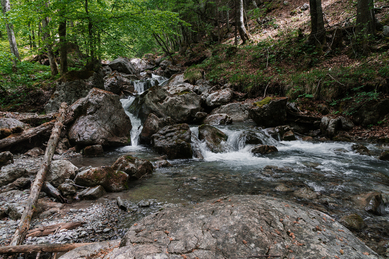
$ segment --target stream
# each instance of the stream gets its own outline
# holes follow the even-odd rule
[[[154,171],[152,176],[131,183],[129,190],[116,195],[135,203],[147,200],[152,200],[162,203],[168,203],[188,205],[223,196],[235,194],[259,194],[291,200],[322,211],[329,214],[338,220],[346,214],[357,213],[372,226],[368,233],[362,233],[361,238],[378,241],[388,239],[389,235],[388,230],[379,230],[384,226],[388,226],[389,216],[375,216],[364,211],[363,207],[358,206],[357,200],[367,193],[377,191],[389,196],[389,171],[388,162],[378,160],[377,156],[382,152],[383,146],[367,143],[363,143],[370,151],[371,156],[361,155],[352,151],[353,143],[328,141],[324,142],[315,141],[307,142],[300,139],[293,141],[280,141],[271,137],[267,130],[256,126],[253,122],[246,122],[219,126],[215,126],[229,136],[225,145],[226,151],[222,153],[214,153],[208,150],[205,144],[197,139],[198,125],[191,125],[192,139],[192,146],[201,150],[204,159],[185,159],[169,160],[173,167],[158,168]],[[149,147],[138,145],[138,137],[142,127],[140,120],[126,110],[137,97],[132,96],[121,100],[123,106],[131,120],[133,127],[131,135],[132,145],[123,147],[107,152],[104,157],[93,158],[77,157],[70,161],[77,166],[96,166],[111,165],[120,156],[126,154],[154,161],[161,160],[161,154],[156,153]],[[262,156],[255,156],[249,151],[254,145],[244,145],[243,132],[248,130],[258,135],[265,144],[277,146],[278,152]],[[167,79],[153,75],[152,80],[135,82],[135,89],[139,94],[146,90],[145,87],[153,85],[157,82],[162,85]],[[315,197],[310,199],[303,198],[296,196],[294,192],[306,186],[315,192]],[[124,227],[129,227],[137,219],[129,218],[120,223]]]

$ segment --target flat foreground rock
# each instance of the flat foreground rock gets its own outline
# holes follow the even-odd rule
[[[217,200],[213,200],[187,207],[170,208],[144,218],[132,226],[120,243],[120,247],[113,250],[104,258],[180,258],[247,258],[267,255],[279,258],[313,258],[381,258],[357,238],[348,230],[329,216],[321,212],[304,207],[288,201],[264,196],[231,196]]]

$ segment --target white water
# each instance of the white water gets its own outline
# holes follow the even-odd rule
[[[136,96],[130,96],[126,99],[122,99],[120,100],[125,111],[128,117],[130,118],[132,126],[131,135],[131,146],[122,147],[119,151],[122,152],[132,151],[143,148],[139,144],[139,136],[142,130],[141,120],[128,111],[129,108],[136,98]],[[153,74],[151,78],[133,81],[134,87],[135,92],[139,95],[149,88],[156,85],[158,82],[158,85],[163,85],[168,79],[164,77]]]

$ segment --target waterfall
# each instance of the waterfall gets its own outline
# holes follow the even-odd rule
[[[130,96],[126,99],[122,99],[120,100],[127,116],[130,118],[132,126],[131,135],[131,147],[138,147],[139,141],[139,136],[142,130],[142,126],[141,121],[138,117],[128,111],[128,110],[131,105],[135,100],[138,96]],[[136,94],[139,95],[151,87],[157,84],[161,86],[165,84],[168,80],[168,78],[152,74],[151,78],[142,79],[133,81],[134,89]]]

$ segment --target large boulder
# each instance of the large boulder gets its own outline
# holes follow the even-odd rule
[[[75,118],[75,122],[71,126],[69,132],[69,140],[73,143],[86,146],[89,145],[100,144],[104,146],[116,146],[129,144],[130,140],[130,132],[132,127],[130,119],[125,113],[122,107],[118,96],[110,92],[109,92],[95,88],[93,88],[86,97],[79,100],[70,107],[71,114]]]
[[[103,89],[104,87],[103,74],[99,72],[87,71],[70,71],[57,81],[56,85],[56,89],[54,93],[48,102],[45,106],[46,113],[54,112],[58,111],[60,106],[62,102],[66,102],[69,106],[75,102],[79,99],[87,96],[92,88],[98,88]]]
[[[104,89],[107,91],[109,91],[115,94],[120,94],[123,89],[124,83],[125,83],[124,79],[120,74],[115,71],[104,78]]]
[[[256,145],[263,144],[263,140],[256,132],[250,131],[245,131],[241,133],[238,138],[239,138],[239,142],[243,145],[243,147],[247,145]]]
[[[143,144],[150,144],[151,140],[151,136],[156,133],[162,128],[169,125],[173,125],[175,123],[174,122],[171,118],[171,117],[158,118],[155,114],[151,113],[150,113],[147,118],[143,125],[142,132],[141,130],[140,137],[140,143]]]
[[[77,197],[82,200],[95,200],[101,197],[106,194],[104,187],[100,185],[99,185],[95,187],[90,187],[84,190],[77,194]]]
[[[178,123],[187,122],[192,122],[195,118],[196,113],[202,110],[201,105],[201,97],[193,92],[193,86],[187,83],[183,83],[175,77],[162,87],[160,86],[154,86],[149,89],[143,94],[137,97],[137,98],[129,108],[132,113],[137,114],[143,122],[151,112],[160,118],[165,117],[170,117]]]
[[[113,169],[122,171],[128,174],[130,178],[140,179],[141,178],[146,175],[152,174],[153,170],[153,166],[150,161],[142,159],[128,155],[124,155],[124,156],[119,157],[112,166]]]
[[[233,92],[231,89],[227,88],[212,93],[207,96],[205,101],[206,101],[207,106],[212,107],[214,107],[224,105],[230,102],[233,96]]]
[[[253,119],[255,123],[259,126],[271,127],[280,125],[285,124],[286,118],[286,110],[287,98],[283,98],[271,99],[270,100],[265,98],[263,103],[259,102],[249,109],[249,114],[251,119]],[[269,101],[267,104],[267,100]]]
[[[158,152],[162,154],[166,154],[169,159],[179,159],[192,158],[191,136],[191,132],[188,124],[177,124],[175,125],[167,126],[158,131],[156,134],[152,135],[152,145],[154,149]]]
[[[223,105],[219,107],[212,110],[211,114],[226,114],[235,122],[239,122],[244,121],[249,119],[249,115],[248,106],[240,103],[231,103],[229,104]]]
[[[74,180],[76,184],[89,187],[94,187],[98,185],[103,185],[104,189],[111,192],[115,192],[122,191],[128,189],[127,180],[128,182],[129,177],[127,174],[121,171],[117,171],[107,166],[103,166],[101,167],[93,168],[85,170],[77,174],[76,178]]]
[[[337,133],[342,127],[342,121],[340,117],[336,118],[332,118],[327,116],[323,116],[321,120],[320,127],[322,134],[323,134],[331,138],[335,136]]]
[[[152,59],[148,60],[146,60],[138,58],[132,58],[130,61],[131,65],[135,68],[138,73],[155,68],[156,64],[154,63]]]
[[[213,152],[217,153],[224,152],[226,147],[222,144],[227,141],[228,137],[225,133],[214,127],[206,124],[203,124],[198,128],[199,132],[199,140],[203,140],[205,141],[208,148]]]
[[[216,199],[191,206],[174,208],[169,208],[144,218],[134,224],[122,239],[120,246],[109,253],[106,257],[111,259],[128,258],[163,258],[167,259],[184,258],[212,258],[216,259],[229,258],[248,258],[260,255],[276,255],[280,258],[340,258],[379,259],[378,255],[333,218],[326,214],[282,199],[265,196],[232,196]]]
[[[232,123],[232,121],[231,117],[226,114],[214,114],[207,116],[204,121],[204,124],[213,125],[227,125]]]
[[[65,182],[66,179],[73,179],[76,175],[77,170],[78,172],[78,168],[70,162],[66,160],[54,160],[56,161],[52,161],[50,169],[50,171],[47,177],[47,181],[51,183],[53,186],[57,187],[61,184]]]
[[[109,63],[109,67],[113,70],[127,74],[138,74],[138,72],[137,70],[129,60],[125,58],[120,57]]]
[[[379,159],[382,160],[389,161],[389,150],[385,150],[387,151],[384,151],[380,154]]]

